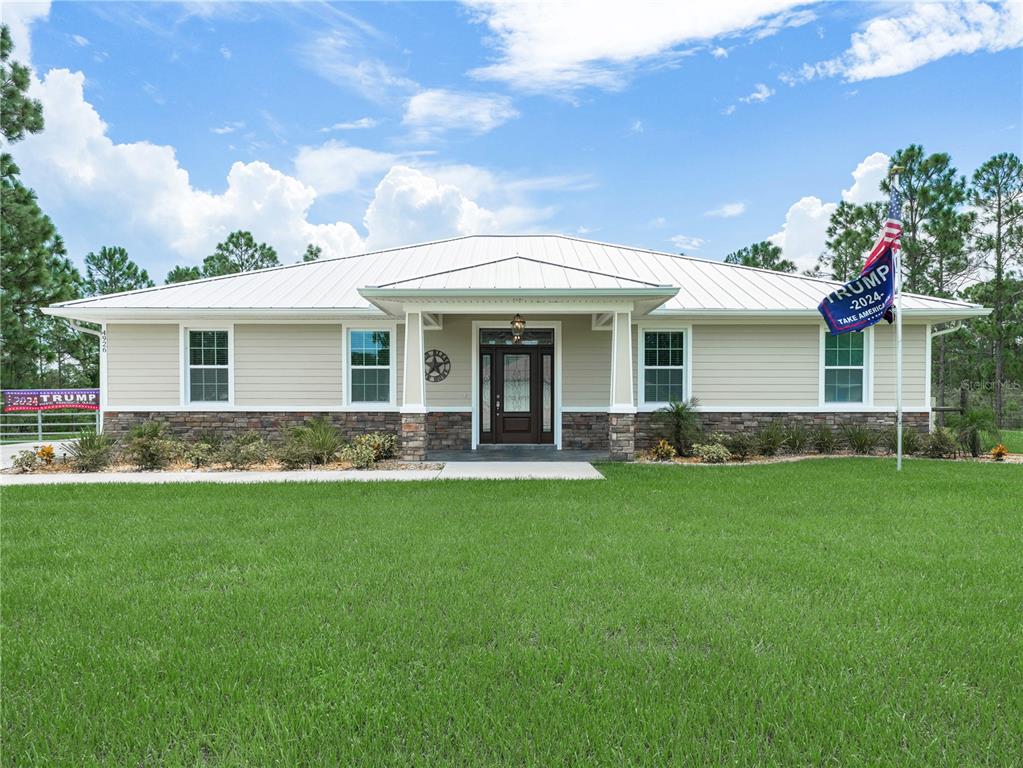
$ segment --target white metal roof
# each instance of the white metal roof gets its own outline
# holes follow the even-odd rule
[[[55,304],[50,313],[83,319],[122,315],[129,310],[165,315],[176,309],[188,312],[242,310],[307,312],[377,310],[359,291],[364,288],[405,287],[441,292],[461,287],[492,288],[538,288],[574,290],[674,287],[679,289],[656,312],[717,313],[800,313],[815,310],[823,296],[838,286],[837,282],[556,235],[474,235],[345,257],[303,263]],[[909,313],[953,319],[987,313],[982,307],[965,302],[906,294],[902,300]]]

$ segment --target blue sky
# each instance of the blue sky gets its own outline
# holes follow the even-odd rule
[[[159,280],[173,264],[198,264],[229,231],[244,227],[278,248],[283,261],[296,260],[308,242],[317,242],[330,256],[471,232],[549,231],[712,258],[769,236],[802,266],[809,266],[822,244],[827,217],[839,199],[872,200],[888,153],[911,142],[949,153],[965,174],[996,152],[1021,150],[1023,10],[998,4],[791,3],[786,0],[741,1],[715,4],[615,4],[379,3],[63,3],[4,6],[22,60],[30,56],[48,130],[13,147],[15,158],[65,238],[76,261],[101,245],[121,244]]]

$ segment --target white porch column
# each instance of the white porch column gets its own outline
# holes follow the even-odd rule
[[[635,413],[633,393],[633,379],[632,366],[633,358],[631,320],[631,312],[614,312],[612,332],[612,364],[610,413]]]
[[[425,373],[423,327],[422,313],[417,311],[410,311],[406,313],[405,332],[403,398],[402,413],[425,413]]]
[[[425,367],[422,311],[407,311],[405,327],[403,398],[401,409],[401,456],[404,461],[422,461],[426,459],[427,443],[425,395]]]
[[[631,312],[626,311],[622,312],[616,311],[613,318],[612,339],[611,400],[608,413],[609,431],[609,455],[612,460],[631,461],[635,456],[635,429],[636,409],[634,405],[632,363],[633,358],[631,320]]]

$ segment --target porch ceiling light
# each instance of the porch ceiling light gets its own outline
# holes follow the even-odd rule
[[[523,332],[526,324],[525,321],[520,314],[516,313],[510,323],[513,333],[513,343],[520,343],[521,341]]]

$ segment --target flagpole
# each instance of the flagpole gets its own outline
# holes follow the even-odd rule
[[[896,351],[897,361],[896,384],[897,446],[897,472],[901,472],[903,453],[903,347],[902,324],[902,288],[901,245],[897,248],[893,248],[894,266],[896,274],[895,286],[896,312]],[[898,184],[898,172],[894,176],[893,183]],[[928,370],[927,375],[931,375]]]

